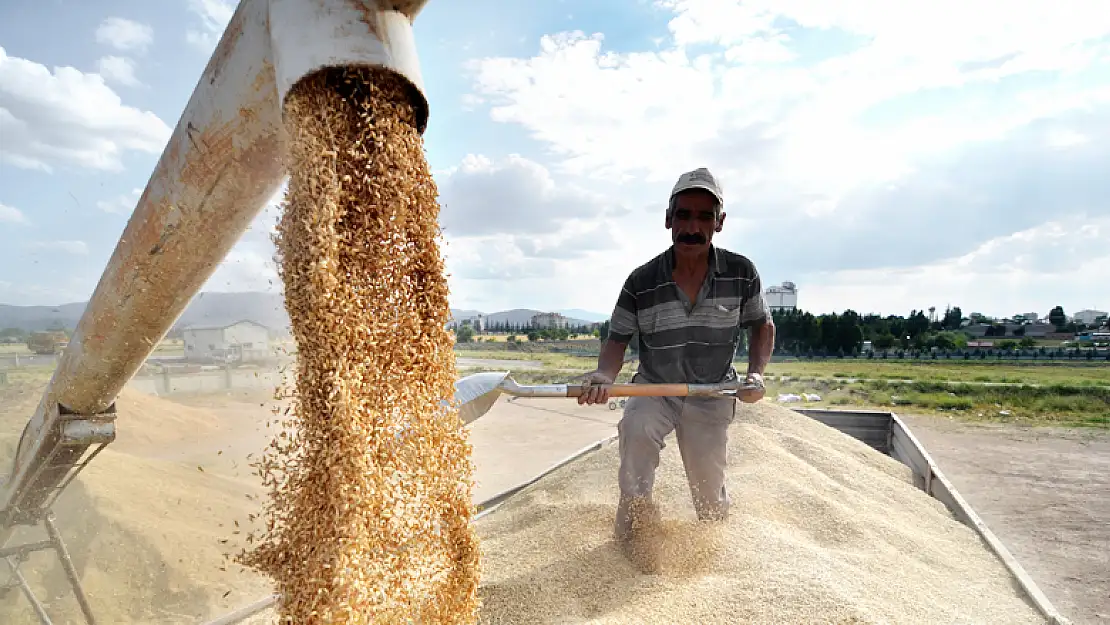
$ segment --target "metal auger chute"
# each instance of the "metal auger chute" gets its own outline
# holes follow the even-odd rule
[[[423,131],[428,112],[411,23],[427,0],[243,0],[238,6],[182,114],[111,257],[36,410],[25,427],[5,479],[0,482],[0,557],[7,559],[17,583],[45,622],[47,617],[18,572],[15,557],[30,549],[55,549],[69,572],[72,568],[60,537],[49,522],[51,506],[63,489],[97,453],[114,440],[117,424],[126,427],[127,415],[115,415],[115,399],[270,198],[277,192],[284,177],[282,107],[284,97],[300,78],[327,67],[376,66],[391,69],[409,80]],[[26,545],[8,546],[17,526],[45,524],[52,540]],[[88,622],[94,621],[75,573],[69,576]]]

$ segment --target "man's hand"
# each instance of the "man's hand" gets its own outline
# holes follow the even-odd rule
[[[757,402],[763,398],[765,394],[765,389],[762,375],[757,372],[748,373],[744,381],[744,386],[755,386],[756,388],[742,390],[738,395],[738,398],[745,403],[753,403]]]
[[[597,370],[584,375],[581,379],[581,383],[583,386],[583,392],[577,399],[579,405],[606,403],[608,400],[608,388],[605,386],[613,384],[613,378],[608,375]]]

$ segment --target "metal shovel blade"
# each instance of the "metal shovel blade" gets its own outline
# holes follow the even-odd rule
[[[459,416],[464,425],[473,422],[488,412],[493,406],[501,394],[500,386],[508,377],[511,372],[484,372],[471,375],[456,381],[454,398],[458,408]]]

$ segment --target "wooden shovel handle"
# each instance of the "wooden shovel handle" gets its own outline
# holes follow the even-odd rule
[[[609,397],[618,397],[649,396],[666,397],[685,397],[688,393],[688,388],[686,384],[613,384],[607,386]],[[578,397],[582,395],[584,387],[580,385],[568,385],[567,390],[567,397]]]

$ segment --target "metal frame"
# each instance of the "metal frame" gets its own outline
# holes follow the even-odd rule
[[[58,495],[114,435],[114,425],[96,419],[113,410],[112,403],[260,211],[282,185],[285,131],[282,122],[284,97],[299,80],[320,69],[373,66],[389,70],[407,81],[419,132],[424,133],[429,113],[412,25],[426,0],[240,0],[168,141],[32,416],[23,430],[6,479],[0,480],[0,549],[7,546],[16,526],[43,523]],[[106,440],[87,457],[88,448],[106,436]]]
[[[0,530],[10,536],[17,526],[43,526],[49,539],[0,548],[0,558],[6,562],[11,573],[8,583],[0,587],[0,595],[18,586],[28,600],[43,625],[52,625],[44,606],[36,597],[18,567],[35,551],[53,549],[57,555],[86,621],[90,625],[95,625],[96,621],[67,548],[55,523],[52,507],[65,489],[97,454],[115,439],[115,407],[113,403],[105,412],[92,415],[77,415],[59,405],[55,406],[56,416],[47,438],[51,445],[25,483],[28,487],[19,490],[12,498],[8,507],[0,512]]]
[[[973,529],[1012,576],[1016,584],[1050,625],[1070,625],[1070,621],[1060,613],[1012,554],[959,493],[906,423],[893,412],[859,410],[793,409],[798,412],[834,428],[849,434],[906,465],[911,469],[915,486],[945,505],[957,520]],[[876,419],[884,421],[886,431],[882,442],[877,442],[874,433]],[[852,419],[869,423],[863,426],[851,427]]]
[[[48,513],[41,521],[48,536],[49,540],[32,542],[0,549],[0,556],[7,564],[11,572],[11,578],[7,584],[0,587],[0,596],[18,586],[31,605],[43,625],[52,625],[52,622],[44,607],[35,595],[19,569],[20,564],[25,561],[35,551],[53,549],[58,556],[86,622],[90,625],[95,625],[96,621],[67,548],[53,520],[53,513]]]

